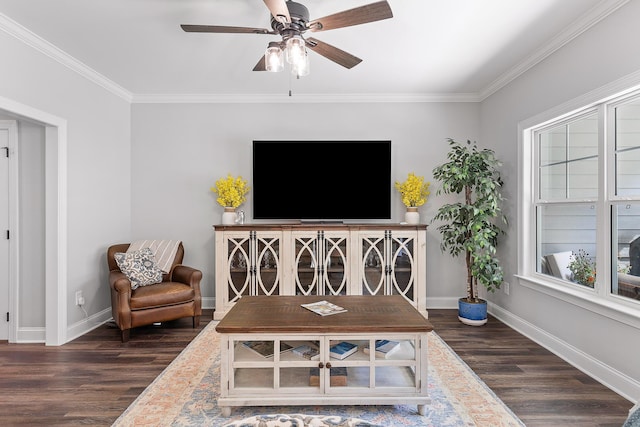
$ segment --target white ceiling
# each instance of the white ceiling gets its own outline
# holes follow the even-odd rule
[[[314,37],[362,58],[363,62],[349,70],[311,51],[311,74],[298,80],[286,73],[252,72],[269,41],[280,40],[275,35],[190,33],[183,32],[179,24],[225,25],[270,28],[268,9],[262,0],[0,0],[0,28],[24,39],[65,62],[66,54],[133,96],[221,95],[264,96],[293,92],[312,95],[433,96],[482,99],[606,16],[628,0],[388,0],[394,15],[391,19],[345,28],[313,33]],[[371,3],[376,0],[297,0],[308,8],[312,19]]]

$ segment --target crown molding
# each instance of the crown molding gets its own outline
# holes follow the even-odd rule
[[[532,54],[502,75],[479,93],[479,101],[482,101],[499,90],[561,48],[578,36],[630,1],[631,0],[605,0],[600,3],[574,22],[572,26],[568,27],[560,33],[550,42]]]
[[[450,94],[382,94],[294,94],[290,95],[280,94],[271,94],[267,95],[257,94],[236,95],[228,94],[138,94],[133,96],[132,103],[137,104],[156,103],[201,103],[205,104],[226,103],[273,103],[277,104],[286,103],[425,103],[448,102],[479,102],[480,100],[477,94],[470,93]]]
[[[24,27],[11,19],[5,15],[0,13],[0,30],[4,31],[30,47],[51,58],[75,72],[130,103],[133,97],[131,93],[125,89],[91,68]]]

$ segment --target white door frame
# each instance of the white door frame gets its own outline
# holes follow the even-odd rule
[[[10,314],[8,324],[7,338],[9,343],[14,343],[17,339],[18,315],[18,294],[19,272],[18,264],[19,238],[18,179],[17,122],[14,120],[0,120],[0,128],[8,131],[8,139],[7,143],[8,149],[8,203],[9,207],[8,216],[8,226],[11,234],[8,243],[8,294],[8,310]]]
[[[0,97],[0,109],[39,122],[45,126],[45,275],[45,345],[57,346],[66,343],[67,317],[67,167],[67,120],[4,97]]]

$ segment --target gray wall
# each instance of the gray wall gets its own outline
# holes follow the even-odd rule
[[[497,150],[505,165],[504,172],[508,202],[508,213],[512,220],[508,236],[501,248],[500,255],[506,267],[507,278],[512,283],[509,296],[501,292],[488,296],[499,308],[498,312],[522,330],[555,351],[564,351],[567,358],[589,370],[602,369],[597,375],[604,376],[615,371],[639,385],[640,373],[637,357],[640,352],[640,329],[593,312],[588,304],[579,305],[566,302],[549,294],[540,288],[525,287],[513,276],[517,274],[517,253],[521,250],[517,237],[517,206],[518,184],[517,124],[573,100],[640,70],[640,56],[629,52],[636,52],[640,31],[637,20],[640,15],[640,1],[631,1],[595,27],[580,36],[483,102],[481,106],[482,125],[481,141]],[[623,384],[616,384],[614,379],[604,379],[612,387],[636,400],[640,395],[640,388],[622,390]],[[632,310],[638,318],[638,307]]]
[[[84,290],[87,312],[91,315],[110,309],[109,291],[106,285],[105,251],[110,242],[128,240],[131,234],[130,175],[130,103],[67,67],[58,61],[4,32],[0,32],[0,49],[6,59],[0,69],[0,95],[3,99],[2,104],[24,106],[66,120],[67,124],[67,152],[65,157],[59,160],[59,165],[66,171],[66,198],[60,207],[67,213],[66,221],[61,227],[66,233],[67,252],[56,255],[65,262],[61,269],[67,276],[61,285],[67,292],[66,324],[69,326],[85,320],[85,313],[74,305],[75,290]],[[43,289],[44,271],[27,271],[40,269],[42,252],[34,248],[35,263],[21,260],[22,277],[31,279],[19,296],[20,312],[25,312],[25,317],[20,317],[18,328],[44,328],[44,295],[35,290]],[[40,201],[28,199],[37,195],[25,191],[21,196],[22,222],[36,224],[41,220]],[[29,128],[21,124],[18,128],[28,142]],[[18,150],[31,151],[30,146],[21,147],[19,142]],[[41,311],[36,315],[26,315],[31,310]],[[32,253],[20,254],[28,258]]]
[[[410,171],[432,181],[431,170],[439,163],[444,161],[448,150],[447,137],[477,139],[479,134],[479,105],[472,103],[447,103],[297,104],[293,103],[276,104],[134,104],[132,110],[132,224],[134,238],[167,238],[183,240],[186,249],[185,262],[200,268],[204,275],[202,286],[203,297],[209,304],[214,294],[214,236],[212,225],[220,223],[222,211],[210,189],[217,179],[231,173],[251,180],[252,144],[253,139],[390,139],[392,143],[392,180],[404,180]],[[428,280],[427,305],[454,307],[458,296],[464,294],[464,274],[457,261],[440,253],[435,229],[428,229]],[[442,198],[435,196],[436,183],[432,183],[432,193],[426,204],[420,209],[422,222],[429,222]],[[404,221],[404,208],[395,190],[392,201],[392,222]],[[242,206],[251,222],[251,194],[249,200]],[[273,167],[287,167],[284,163]],[[158,209],[168,205],[170,209]]]

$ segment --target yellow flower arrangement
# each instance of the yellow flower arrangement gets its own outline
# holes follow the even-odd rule
[[[423,205],[427,200],[430,193],[429,189],[430,185],[430,182],[424,182],[424,176],[417,176],[411,171],[405,181],[401,183],[397,181],[395,183],[395,187],[401,194],[403,204],[408,207],[417,207]]]
[[[246,196],[251,188],[247,186],[247,181],[240,176],[235,178],[229,173],[226,178],[221,178],[217,180],[214,187],[211,187],[211,191],[217,194],[218,196],[216,200],[222,207],[231,207],[236,208],[246,201]]]

